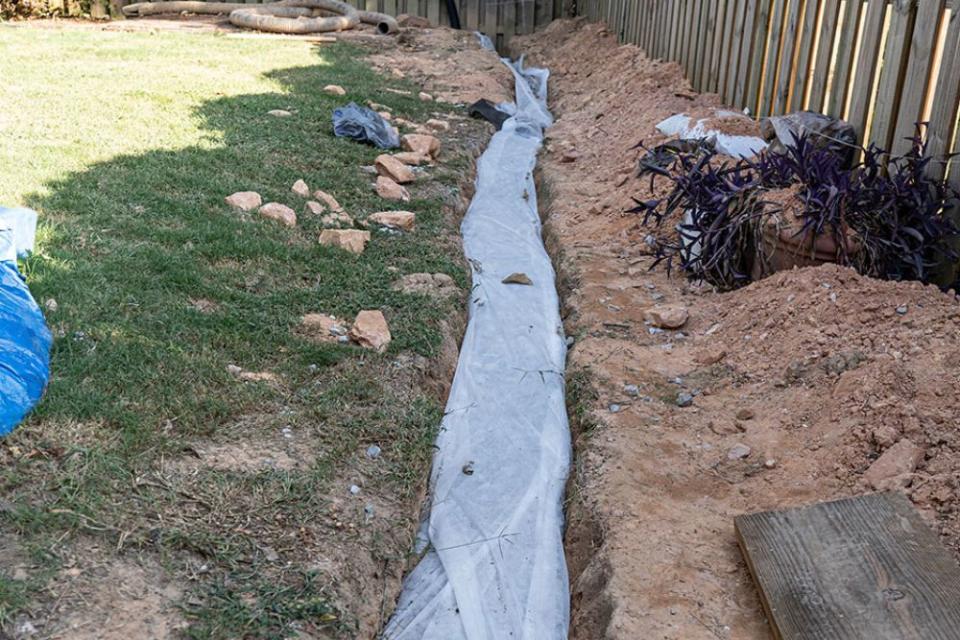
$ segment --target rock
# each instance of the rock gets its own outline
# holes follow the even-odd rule
[[[288,227],[292,227],[296,226],[297,220],[295,211],[285,205],[278,203],[269,203],[259,208],[259,214],[266,218],[280,222]]]
[[[874,443],[880,448],[885,450],[895,444],[900,437],[901,433],[898,429],[890,425],[881,425],[872,430],[871,437]]]
[[[242,368],[234,364],[228,364],[226,367],[226,371],[232,375],[239,375],[243,372]]]
[[[631,397],[639,397],[639,389],[637,385],[631,384],[626,384],[623,389],[624,393]]]
[[[415,213],[406,211],[382,211],[371,214],[368,218],[369,221],[386,227],[408,231],[414,230],[416,217]]]
[[[714,350],[709,350],[698,353],[694,358],[695,362],[705,366],[709,366],[717,363],[723,360],[727,355],[726,351],[719,349]]]
[[[433,274],[427,273],[416,273],[405,275],[393,285],[393,289],[408,293],[424,294],[439,297],[446,297],[456,294],[459,290],[453,278],[446,274],[440,273]]]
[[[314,215],[322,215],[326,210],[325,206],[317,202],[312,200],[307,202],[305,206],[307,213]]]
[[[609,405],[609,411],[612,413],[619,413],[621,410],[621,405],[614,403]]]
[[[428,101],[433,101],[433,96],[425,92],[420,92],[418,93],[418,97],[421,101],[430,102]]]
[[[380,456],[381,452],[381,448],[377,445],[374,444],[369,446],[366,450],[366,455],[368,459],[375,460]]]
[[[383,119],[387,121],[391,121],[393,117],[391,113],[387,111],[381,111],[377,112]]]
[[[267,114],[276,117],[290,117],[294,114],[289,111],[277,109],[275,110],[271,110],[267,112]]]
[[[693,397],[690,393],[684,392],[679,392],[677,398],[675,402],[678,407],[690,407],[693,403]]]
[[[428,129],[431,129],[435,131],[449,131],[451,125],[446,121],[435,119],[428,119],[425,125]]]
[[[401,14],[397,16],[397,22],[401,27],[410,28],[418,28],[422,29],[431,28],[432,24],[427,18],[405,14]]]
[[[748,408],[742,408],[737,412],[736,417],[739,420],[747,421],[753,419],[755,416],[754,412]]]
[[[37,628],[28,620],[24,620],[16,625],[14,628],[14,632],[18,638],[28,638],[37,634],[38,632]]]
[[[502,281],[502,283],[507,284],[532,285],[533,283],[531,279],[524,273],[520,272],[516,272],[505,277]]]
[[[885,451],[868,469],[863,476],[866,483],[876,490],[887,490],[903,486],[903,476],[913,472],[924,457],[924,450],[905,437]]]
[[[377,177],[376,186],[377,195],[387,200],[408,202],[410,198],[409,192],[403,187],[390,178],[381,175]]]
[[[45,310],[49,313],[56,313],[58,309],[58,302],[53,298],[48,298],[44,303]]]
[[[331,84],[324,87],[323,91],[329,95],[338,96],[343,96],[347,93],[344,88],[338,85]]]
[[[772,469],[776,468],[777,464],[777,460],[772,458],[770,459],[766,459],[763,464],[764,464],[764,467],[768,469]]]
[[[905,305],[900,305],[895,310],[898,315],[906,315],[908,311],[908,307]]]
[[[361,488],[357,485],[354,484],[349,487],[349,491],[351,495],[356,495],[360,493],[361,492]]]
[[[314,198],[321,201],[332,211],[336,212],[343,211],[343,209],[339,202],[331,195],[321,190],[316,190],[313,194]]]
[[[387,322],[382,312],[378,310],[365,310],[359,312],[349,333],[350,338],[360,346],[373,349],[383,353],[392,339]]]
[[[244,192],[237,192],[225,198],[225,203],[237,211],[248,212],[258,208],[262,203],[262,199],[259,193],[250,191]]]
[[[388,154],[381,154],[375,160],[375,167],[380,175],[390,178],[395,182],[399,184],[406,184],[414,181],[415,176],[412,170],[404,163]]]
[[[369,231],[365,231],[350,229],[345,230],[337,229],[324,229],[321,233],[319,240],[320,245],[336,247],[357,254],[361,254],[364,250],[367,243],[369,242],[371,235]]]
[[[685,307],[666,306],[646,310],[645,317],[650,323],[659,328],[668,329],[676,329],[681,327],[687,322],[689,315],[688,311]]]
[[[326,214],[322,216],[320,221],[322,226],[327,227],[352,227],[355,221],[346,213],[342,211],[334,211]]]
[[[401,152],[393,155],[392,157],[409,166],[419,166],[422,164],[432,162],[429,157],[416,152]]]
[[[719,423],[711,421],[707,424],[710,431],[718,435],[729,435],[743,432],[742,425],[736,422],[730,423],[725,422]]]
[[[752,451],[750,447],[741,443],[737,443],[732,447],[730,448],[727,454],[727,458],[730,460],[739,460],[748,457]]]
[[[561,158],[561,162],[566,163],[570,163],[574,162],[579,158],[580,154],[576,149],[568,149],[562,154]]]
[[[291,189],[293,193],[303,198],[308,198],[310,195],[310,191],[308,186],[304,180],[298,179],[293,185]]]
[[[441,145],[440,141],[434,136],[426,134],[417,134],[415,133],[402,136],[401,141],[401,145],[404,150],[415,152],[428,157],[434,158],[438,155]]]

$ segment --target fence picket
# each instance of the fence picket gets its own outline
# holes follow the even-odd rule
[[[840,0],[825,0],[822,16],[821,27],[818,33],[818,42],[816,56],[811,76],[811,85],[809,97],[809,109],[819,112],[822,107],[826,93],[830,70],[834,43],[839,20]]]
[[[928,79],[930,74],[935,41],[943,7],[943,0],[925,0],[918,4],[909,47],[909,57],[897,114],[892,151],[896,156],[909,150],[911,143],[909,139],[914,134],[916,123],[921,120]]]
[[[891,4],[892,10],[885,49],[881,63],[881,69],[874,116],[869,137],[875,143],[888,150],[892,141],[904,74],[909,55],[909,47],[903,44],[912,32],[915,6],[913,0],[894,0]]]
[[[771,113],[782,113],[786,111],[790,90],[798,56],[798,50],[799,30],[801,26],[801,13],[804,7],[804,0],[791,0],[784,27],[783,40],[781,47],[780,61],[773,104]]]
[[[928,151],[934,158],[938,159],[950,151],[951,142],[956,134],[955,130],[960,108],[960,0],[952,0],[951,7],[952,11],[946,34],[945,47],[939,76],[937,80],[935,98],[929,124],[928,137]],[[942,177],[946,169],[946,165],[936,161],[931,168],[936,176]],[[955,160],[951,169],[951,177],[955,177],[960,185],[960,171]]]

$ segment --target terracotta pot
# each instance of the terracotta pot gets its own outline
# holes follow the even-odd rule
[[[794,218],[787,224],[780,218],[775,216],[770,218],[764,226],[759,242],[758,253],[753,262],[751,277],[755,281],[780,271],[837,262],[840,251],[833,234],[800,233],[802,226],[801,220]],[[859,249],[859,244],[851,231],[847,231],[847,251],[850,255]]]

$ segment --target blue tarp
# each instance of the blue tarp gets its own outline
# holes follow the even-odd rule
[[[16,258],[32,251],[36,225],[36,213],[27,209],[11,209],[0,207],[0,437],[12,431],[41,398],[49,377],[49,359],[52,337],[41,312],[17,267]]]

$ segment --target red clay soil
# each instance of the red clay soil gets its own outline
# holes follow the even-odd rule
[[[536,64],[551,68],[551,106],[556,119],[540,161],[546,232],[556,256],[566,300],[565,328],[576,340],[570,355],[571,413],[579,427],[577,476],[571,481],[570,522],[567,542],[573,594],[573,638],[672,639],[765,639],[771,637],[758,597],[735,541],[732,518],[741,513],[795,506],[883,489],[904,491],[954,554],[960,556],[960,305],[955,297],[919,284],[876,281],[834,265],[782,272],[738,291],[722,294],[651,267],[644,238],[650,233],[634,215],[624,213],[634,195],[647,200],[650,181],[633,178],[641,140],[651,146],[663,141],[654,124],[672,113],[720,107],[717,97],[695,95],[676,64],[648,60],[636,46],[622,46],[600,26],[562,20],[516,44]],[[680,330],[662,330],[648,324],[650,310],[687,309],[689,318]]]

